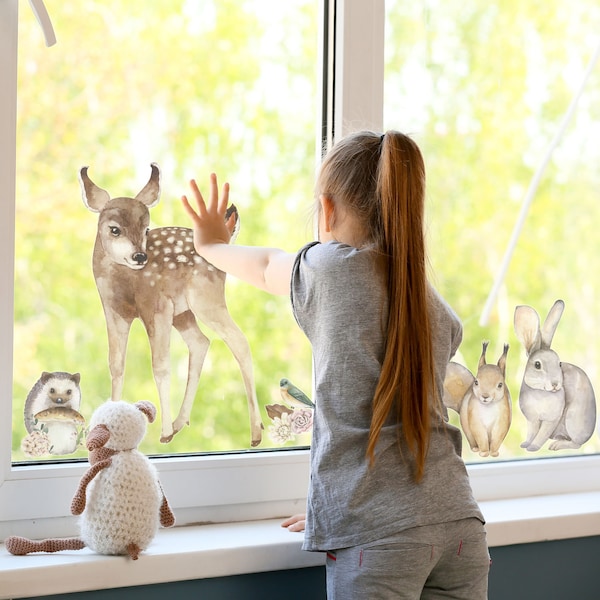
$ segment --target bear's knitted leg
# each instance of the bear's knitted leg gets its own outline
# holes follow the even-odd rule
[[[141,554],[141,549],[138,545],[134,543],[130,543],[127,547],[127,551],[132,560],[136,560],[138,559],[140,552]]]
[[[66,550],[82,550],[85,546],[83,541],[77,538],[61,539],[47,539],[39,541],[33,540],[18,536],[10,536],[5,541],[6,550],[14,555],[24,555],[35,552],[42,552],[51,553]]]

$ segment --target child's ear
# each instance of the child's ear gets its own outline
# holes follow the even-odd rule
[[[321,209],[323,217],[322,223],[326,232],[332,232],[333,215],[334,209],[334,204],[332,200],[329,196],[321,195],[320,194],[319,199],[321,205]]]

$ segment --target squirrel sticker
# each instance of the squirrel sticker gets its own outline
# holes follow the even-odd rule
[[[147,422],[154,422],[156,412],[154,405],[146,401],[131,404],[124,401],[113,401],[109,400],[98,408],[92,416],[86,443],[89,453],[90,467],[82,477],[71,504],[71,514],[80,515],[80,538],[32,540],[17,536],[11,536],[5,540],[7,550],[14,555],[23,555],[35,552],[54,552],[64,550],[79,550],[86,546],[100,554],[130,556],[134,561],[148,547],[155,536],[159,526],[168,527],[174,525],[175,519],[164,494],[155,468],[146,456],[136,449],[146,433]]]
[[[444,385],[443,402],[445,406],[454,410],[460,415],[460,423],[472,451],[477,453],[482,457],[497,457],[501,446],[509,430],[512,419],[512,405],[510,393],[505,381],[506,361],[509,345],[505,343],[503,352],[496,365],[486,363],[486,352],[489,342],[485,341],[482,344],[482,352],[479,360],[477,373],[475,378],[468,369],[458,363],[450,362],[447,367]]]

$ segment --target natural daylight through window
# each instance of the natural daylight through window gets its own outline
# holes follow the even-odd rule
[[[281,426],[292,413],[264,406],[284,405],[279,384],[285,378],[310,395],[311,363],[308,345],[292,318],[288,298],[270,297],[230,278],[225,283],[226,309],[222,281],[192,250],[191,236],[172,226],[190,226],[179,200],[193,176],[205,190],[212,170],[231,184],[231,196],[240,218],[239,244],[279,244],[293,251],[312,238],[310,207],[315,158],[316,102],[317,3],[313,0],[276,1],[126,2],[101,0],[85,4],[67,1],[48,5],[59,43],[46,49],[31,10],[21,10],[19,22],[13,414],[13,462],[86,456],[82,435],[93,410],[111,396],[111,371],[118,372],[121,349],[128,342],[121,398],[129,401],[150,400],[159,408],[156,375],[170,403],[145,438],[143,450],[153,455],[306,446],[311,435]],[[106,290],[103,301],[108,314],[140,311],[132,303],[156,305],[169,293],[175,304],[186,302],[184,289],[174,290],[184,272],[193,273],[190,283],[210,306],[196,311],[201,332],[174,334],[156,346],[170,345],[169,375],[153,370],[148,337],[140,320],[134,320],[130,334],[118,324],[108,331],[114,343],[111,355],[99,290]],[[136,195],[151,177],[151,163],[158,164],[161,192],[157,206],[150,208],[150,228],[161,228],[144,248],[138,245],[144,231],[126,230],[125,219],[99,223],[101,206],[82,201],[78,172],[87,165],[86,177],[114,197]],[[191,381],[192,410],[180,412],[186,390],[188,361],[198,363],[206,349],[205,335],[211,340],[198,383]],[[155,311],[156,324],[179,325],[167,302]],[[258,402],[263,429],[257,419],[250,423],[248,402]],[[148,283],[137,302],[123,292],[141,284]],[[252,360],[247,361],[245,339],[251,348]],[[97,229],[101,240],[94,251]],[[173,421],[178,433],[171,438]]]
[[[48,49],[28,3],[4,0],[0,7],[0,82],[0,257],[0,380],[0,539],[14,531],[37,539],[77,531],[68,506],[86,466],[82,435],[93,410],[112,395],[106,322],[92,267],[98,220],[92,199],[83,202],[79,177],[117,196],[135,196],[160,169],[160,202],[150,209],[150,228],[189,226],[179,200],[192,176],[205,189],[211,170],[229,181],[240,218],[239,243],[277,245],[293,251],[312,239],[313,182],[321,144],[358,128],[395,128],[413,135],[423,150],[428,172],[429,241],[434,282],[464,322],[464,340],[456,360],[475,376],[484,341],[488,341],[486,360],[495,366],[508,343],[505,382],[512,396],[511,424],[495,458],[470,450],[467,438],[463,450],[478,501],[597,489],[600,442],[595,416],[578,448],[550,450],[551,439],[527,452],[528,422],[518,399],[527,356],[513,324],[517,305],[530,305],[543,319],[558,298],[565,302],[551,345],[562,361],[578,365],[599,391],[596,284],[600,263],[595,224],[600,216],[597,206],[600,66],[596,65],[540,179],[506,273],[486,319],[481,318],[529,188],[583,80],[599,42],[600,9],[590,0],[575,5],[561,0],[532,5],[516,2],[404,2],[400,0],[223,0],[46,2],[58,42]],[[292,402],[286,404],[284,378],[311,396],[311,349],[293,320],[287,297],[273,298],[229,277],[224,288],[228,309],[251,348],[257,403],[264,428],[260,445],[252,431],[242,369],[217,332],[199,322],[210,342],[187,424],[170,439],[158,418],[140,448],[152,456],[179,524],[272,518],[303,511],[307,495],[309,430],[291,428]],[[135,320],[129,333],[122,398],[160,403],[146,330]],[[161,256],[165,274],[184,265],[195,268],[186,236],[173,228],[133,261],[153,269]],[[189,353],[180,335],[173,329],[169,355],[171,420],[176,420],[185,392]],[[48,384],[58,406],[39,406],[36,386]],[[112,221],[104,232],[111,246],[122,228]],[[459,415],[450,408],[453,423],[461,427]],[[70,390],[68,411],[61,394]],[[43,373],[69,373],[54,379]]]

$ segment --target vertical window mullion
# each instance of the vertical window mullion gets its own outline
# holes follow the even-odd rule
[[[381,130],[383,126],[384,39],[385,23],[385,0],[335,0],[335,38],[334,81],[333,130],[336,138],[342,137],[353,131],[364,129]]]
[[[17,34],[18,0],[5,0],[0,3],[0,80],[3,90],[0,96],[0,290],[0,382],[0,441],[0,488],[9,473],[11,464],[11,425],[12,421],[13,307],[15,194],[16,152],[16,128],[17,42]]]

